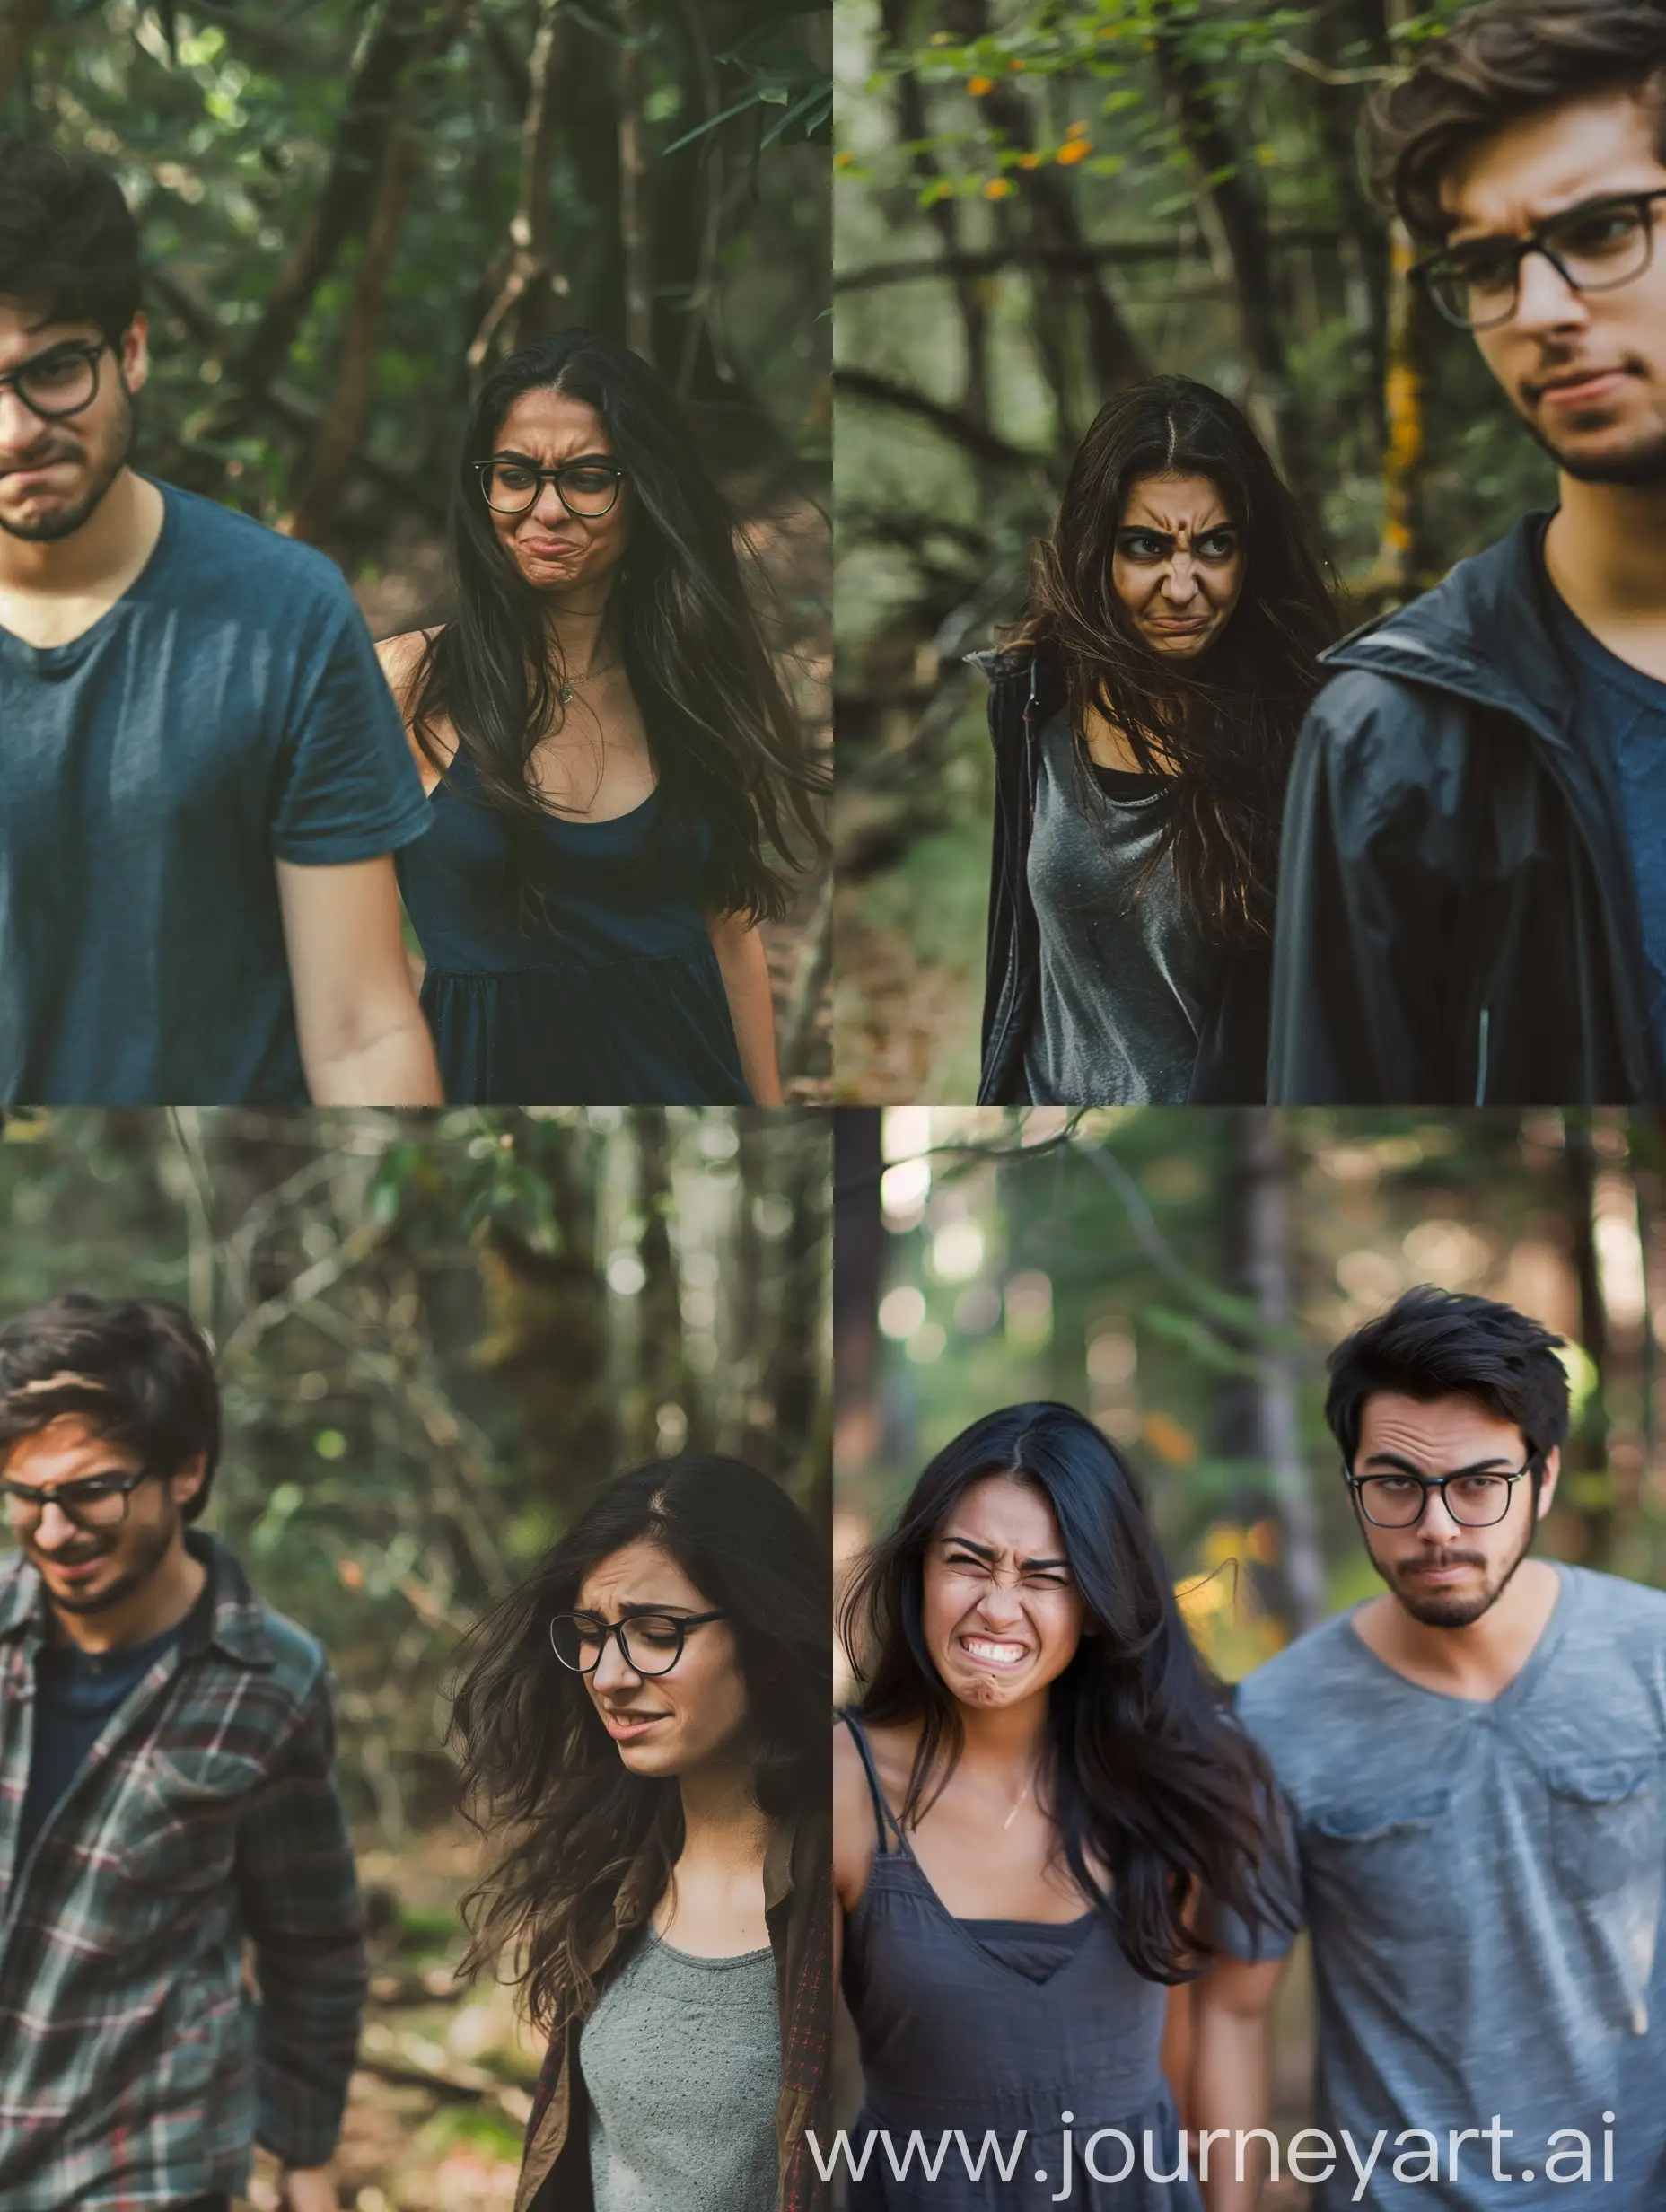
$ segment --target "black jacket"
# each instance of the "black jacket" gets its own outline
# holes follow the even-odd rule
[[[1054,653],[1024,647],[967,656],[991,679],[987,715],[997,769],[978,1104],[1029,1102],[1022,1067],[1025,1041],[1037,1014],[1040,933],[1027,884],[1027,862],[1039,771],[1040,732],[1065,698],[1065,677]],[[1254,1104],[1265,1098],[1270,981],[1270,946],[1221,953],[1217,988],[1207,1012],[1188,1094],[1188,1103]]]
[[[1312,705],[1300,737],[1285,807],[1275,961],[1268,1098],[1281,1103],[1511,1104],[1648,1103],[1666,1096],[1650,1036],[1641,922],[1614,776],[1600,733],[1577,726],[1574,681],[1557,647],[1540,548],[1548,515],[1525,516],[1499,544],[1458,565],[1437,588],[1325,654],[1338,673]]]

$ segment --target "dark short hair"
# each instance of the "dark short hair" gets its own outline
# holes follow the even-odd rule
[[[118,346],[141,304],[137,227],[118,186],[110,174],[92,162],[0,135],[0,296],[40,303],[54,321],[92,321],[112,347]]]
[[[98,1435],[138,1452],[148,1468],[172,1474],[200,1453],[205,1458],[206,1479],[182,1514],[195,1521],[206,1507],[221,1448],[220,1401],[209,1347],[187,1311],[171,1301],[145,1298],[116,1300],[74,1289],[0,1325],[0,1462],[16,1443],[65,1415],[80,1415]]]
[[[1325,1416],[1351,1469],[1358,1446],[1364,1406],[1371,1394],[1390,1391],[1425,1402],[1456,1394],[1472,1399],[1520,1428],[1532,1459],[1541,1459],[1565,1440],[1570,1424],[1567,1377],[1556,1351],[1565,1340],[1505,1304],[1422,1285],[1405,1293],[1388,1310],[1345,1339],[1331,1354]]]
[[[1488,0],[1450,32],[1429,42],[1407,76],[1378,94],[1371,110],[1379,182],[1416,238],[1430,242],[1442,241],[1451,226],[1440,198],[1442,182],[1468,150],[1516,121],[1591,96],[1622,91],[1653,106],[1662,118],[1662,156],[1666,159],[1666,6],[1662,0]]]

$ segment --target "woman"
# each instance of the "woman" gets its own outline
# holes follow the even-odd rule
[[[488,1836],[507,1832],[498,1859],[467,1904],[473,1940],[464,1971],[511,1956],[533,2022],[551,2038],[528,2134],[518,2212],[803,2212],[816,2182],[802,2130],[819,2129],[829,2040],[829,1553],[778,1486],[750,1466],[724,1458],[685,1454],[628,1473],[583,1514],[530,1577],[478,1627],[452,1720],[472,1815]]]
[[[782,916],[788,899],[779,862],[820,837],[816,800],[825,788],[774,668],[737,563],[735,524],[671,392],[651,367],[620,345],[572,329],[513,355],[487,378],[469,417],[452,490],[447,552],[455,609],[443,626],[390,638],[379,648],[432,800],[431,830],[399,859],[400,888],[427,963],[422,998],[434,1031],[446,1096],[454,1102],[779,1103],[769,973],[758,923]]]
[[[1054,532],[1039,549],[1026,620],[1013,647],[973,657],[993,677],[988,712],[998,774],[979,1102],[1089,1104],[1258,1102],[1265,1098],[1271,929],[1283,793],[1297,729],[1321,678],[1317,655],[1336,634],[1331,605],[1299,512],[1241,413],[1221,395],[1186,378],[1162,376],[1129,387],[1102,408],[1074,460]]]
[[[1101,1433],[1067,1406],[1032,1402],[984,1416],[927,1466],[894,1529],[861,1563],[842,1607],[842,1630],[865,1690],[834,1736],[834,1864],[846,1993],[861,2048],[867,2098],[852,2136],[858,2155],[870,2131],[885,2130],[899,2146],[917,2128],[928,2152],[960,2129],[971,2159],[951,2142],[934,2179],[897,2177],[877,2147],[850,2196],[851,2212],[957,2212],[1065,2203],[1094,2212],[1197,2212],[1164,2067],[1166,1989],[1189,1977],[1207,1947],[1195,1925],[1204,1898],[1256,1922],[1252,1884],[1269,1781],[1258,1753],[1223,1712],[1222,1694],[1193,1652],[1133,1479]],[[987,2134],[1012,2178],[969,2170]]]

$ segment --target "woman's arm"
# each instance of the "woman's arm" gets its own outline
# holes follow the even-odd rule
[[[766,1106],[780,1105],[783,1100],[776,1054],[772,988],[759,927],[743,914],[707,914],[706,925],[721,971],[740,1054],[742,1073],[755,1102]]]

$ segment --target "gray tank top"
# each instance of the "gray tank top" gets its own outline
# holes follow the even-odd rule
[[[849,2212],[1042,2212],[1070,2182],[1069,2212],[1202,2212],[1194,2182],[1149,2178],[1179,2174],[1181,2156],[1177,2113],[1159,2059],[1167,2005],[1164,1989],[1135,1972],[1101,1914],[1063,1924],[961,1920],[950,1915],[926,1880],[886,1803],[861,1724],[844,1716],[866,1769],[878,1834],[866,1886],[846,1926],[842,1988],[856,2029],[866,2094],[851,2136],[858,2153],[867,2132],[889,2131],[900,2164],[910,2130],[918,2129],[934,2157],[945,2131],[962,2131],[974,2161],[989,2133],[1009,2162],[1014,2136],[1026,2138],[1006,2181],[988,2158],[976,2179],[953,2142],[930,2181],[915,2157],[900,2179],[880,2143],[848,2192]],[[1125,2179],[1097,2179],[1083,2164],[1090,2138],[1103,2129],[1119,2129],[1134,2147],[1134,2167]],[[1100,2176],[1116,2176],[1126,2155],[1114,2137],[1103,2137],[1091,2154]]]
[[[779,2031],[775,1960],[770,1948],[727,1958],[702,1958],[676,1950],[649,1929],[618,1978],[606,1988],[580,2032],[579,2065],[590,2102],[589,2160],[595,2212],[774,2212],[778,2194],[776,2111],[780,2085]]]
[[[1039,996],[1024,1053],[1024,1078],[1030,1102],[1055,1104],[1181,1104],[1188,1096],[1213,973],[1219,960],[1188,925],[1169,858],[1159,861],[1136,898],[1131,896],[1162,845],[1169,795],[1161,779],[1118,778],[1091,788],[1087,810],[1076,787],[1071,724],[1062,711],[1043,726],[1026,879],[1039,933]]]

